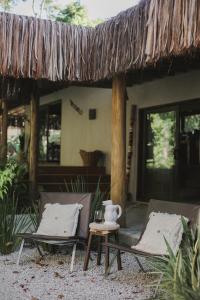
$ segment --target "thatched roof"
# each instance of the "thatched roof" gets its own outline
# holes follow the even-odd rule
[[[0,74],[2,77],[19,78],[46,79],[52,81],[87,82],[97,81],[112,77],[114,74],[118,73],[144,69],[150,65],[153,66],[163,59],[173,57],[184,56],[191,57],[200,47],[200,0],[143,0],[136,6],[125,11],[108,21],[99,25],[95,29],[71,25],[28,17],[4,13],[0,13]]]
[[[1,13],[0,16],[0,74],[4,76],[9,76],[17,78],[29,78],[38,79],[45,78],[53,81],[62,80],[82,80],[84,77],[87,78],[87,59],[89,43],[90,43],[93,30],[79,26],[73,26],[57,22],[53,22],[48,20],[44,20],[31,17],[19,16],[11,14]]]
[[[160,61],[176,57],[184,56],[190,58],[200,47],[200,0],[142,0],[140,4],[121,13],[117,16],[107,22],[100,25],[96,28],[95,41],[93,53],[94,53],[94,60],[92,73],[94,81],[101,78],[112,77],[115,73],[131,71],[144,69],[150,66],[154,66]]]

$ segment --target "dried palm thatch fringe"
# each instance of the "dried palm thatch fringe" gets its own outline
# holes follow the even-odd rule
[[[189,57],[196,49],[200,48],[200,0],[142,0],[140,4],[121,13],[107,22],[99,25],[94,29],[71,25],[28,17],[2,13],[0,15],[0,75],[3,77],[45,79],[52,81],[69,81],[73,82],[88,81],[96,81],[107,78],[112,78],[113,74],[134,70],[143,69],[148,66],[156,64],[161,59],[173,56],[185,55]]]
[[[148,66],[156,64],[161,59],[174,56],[186,55],[191,56],[194,50],[200,47],[200,0],[146,0],[140,2],[140,4],[119,14],[118,16],[96,27],[96,31],[94,45],[93,55],[94,62],[91,66],[92,68],[93,80],[97,80],[101,78],[111,78],[115,73],[124,72],[131,70],[143,69]]]
[[[88,47],[88,43],[91,39],[92,29],[79,26],[73,26],[51,21],[10,14],[0,13],[0,74],[3,76],[7,76],[17,78],[28,78],[39,79],[44,78],[54,81],[65,80],[78,81],[83,79],[87,79],[87,59],[88,55],[87,51]]]

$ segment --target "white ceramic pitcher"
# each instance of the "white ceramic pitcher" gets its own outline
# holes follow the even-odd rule
[[[105,221],[104,224],[111,225],[117,224],[116,223],[116,222],[120,217],[122,213],[122,210],[120,205],[113,205],[112,200],[106,200],[108,201],[103,201],[103,205],[105,206],[105,212],[104,217]],[[118,214],[117,212],[118,209]]]

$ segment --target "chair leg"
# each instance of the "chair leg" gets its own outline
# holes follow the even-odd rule
[[[88,265],[90,257],[90,249],[92,240],[92,236],[93,236],[92,232],[90,232],[88,243],[86,252],[85,256],[84,263],[83,271],[86,271],[88,269]]]
[[[146,273],[146,272],[141,263],[138,257],[134,255],[134,257],[139,266],[142,271],[142,272]]]
[[[120,250],[117,250],[117,262],[118,270],[122,270],[122,268],[121,255]],[[119,242],[119,236],[117,231],[115,234],[115,240],[118,245]]]
[[[38,244],[35,240],[33,241],[38,251],[40,256],[43,257],[45,256],[42,252],[39,245]]]
[[[101,238],[101,236],[99,236],[98,239],[98,248],[97,261],[97,265],[101,265],[101,260],[102,246],[101,241],[102,243]]]
[[[107,277],[110,273],[112,267],[117,256],[118,256],[118,252],[116,250],[116,254],[115,252],[109,263],[109,265],[107,269],[105,269],[105,277]]]
[[[77,243],[74,243],[73,248],[71,262],[70,268],[70,272],[73,272],[74,261],[75,259],[76,249]]]
[[[109,267],[109,251],[110,253],[109,249],[110,251],[109,247],[106,246],[105,249],[105,272],[106,274]],[[105,243],[107,244],[109,242],[109,238],[108,234],[106,235],[105,236]]]
[[[19,267],[20,260],[24,245],[25,240],[23,239],[21,243],[20,248],[18,255],[17,264]]]

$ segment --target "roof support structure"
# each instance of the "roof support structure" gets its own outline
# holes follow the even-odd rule
[[[125,93],[126,89],[125,86],[125,79],[123,75],[120,75],[113,78],[112,89],[112,138],[111,161],[111,198],[115,204],[121,205],[123,212],[125,212],[126,194],[126,100]],[[121,221],[121,225],[125,226],[125,216],[122,216]]]
[[[31,116],[30,117],[30,141],[29,162],[29,172],[30,192],[30,196],[31,200],[35,200],[37,196],[37,183],[38,163],[38,150],[39,128],[38,124],[39,118],[39,95],[36,91],[36,93],[32,93],[30,101]]]
[[[7,159],[7,136],[8,118],[8,103],[6,99],[2,99],[1,103],[2,105],[2,128],[1,145],[1,163],[4,165],[6,163]]]

